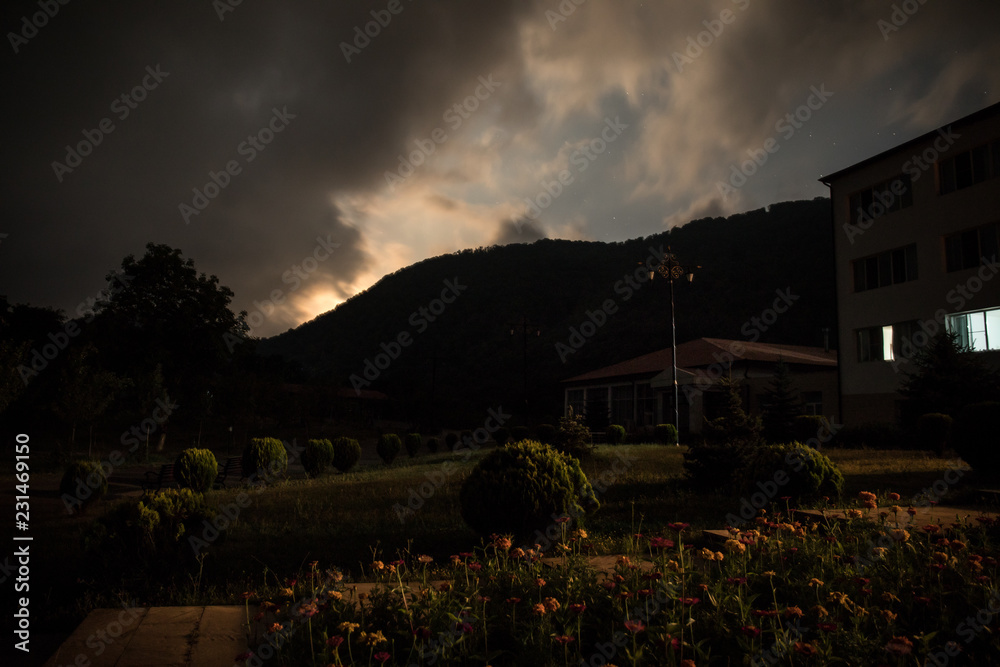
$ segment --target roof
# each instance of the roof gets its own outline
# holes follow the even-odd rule
[[[712,338],[700,338],[677,346],[678,368],[690,374],[696,369],[735,360],[766,362],[775,363],[780,360],[793,364],[832,367],[837,367],[837,352],[833,350],[828,351],[821,347],[770,344]],[[564,384],[633,376],[656,375],[672,367],[672,348],[657,351],[564,380]]]
[[[961,127],[1000,115],[1000,103],[996,103],[962,118],[947,124],[850,166],[828,175],[822,177],[818,180],[828,186],[835,180],[849,173],[881,160],[897,152],[905,150],[935,137],[940,131],[950,127]]]

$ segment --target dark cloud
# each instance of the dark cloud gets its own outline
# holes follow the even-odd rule
[[[502,221],[498,230],[490,245],[503,245],[523,243],[524,244],[529,244],[546,237],[545,233],[533,222],[525,217],[518,220],[508,220]]]

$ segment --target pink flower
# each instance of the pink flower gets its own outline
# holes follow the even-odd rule
[[[742,626],[741,630],[748,638],[755,639],[761,635],[761,630],[754,626]]]
[[[328,639],[326,643],[331,649],[336,649],[343,643],[344,639],[342,636],[333,636]]]
[[[675,542],[671,540],[664,538],[659,537],[655,537],[650,540],[650,546],[655,549],[667,548],[671,548],[675,546]]]
[[[388,661],[392,656],[387,652],[383,651],[377,653],[373,656],[375,660],[380,663],[384,663]]]
[[[636,620],[630,620],[625,622],[625,626],[628,631],[634,634],[644,631],[646,626],[640,621]]]

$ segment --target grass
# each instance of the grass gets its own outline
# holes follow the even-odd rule
[[[399,554],[429,554],[438,562],[447,562],[449,555],[470,549],[481,542],[463,523],[457,501],[460,486],[484,450],[467,457],[446,453],[399,459],[393,466],[371,465],[346,474],[330,474],[320,478],[277,481],[259,492],[238,487],[206,493],[207,504],[220,508],[234,503],[246,492],[251,502],[219,541],[211,545],[201,566],[171,580],[156,568],[138,564],[126,571],[98,574],[79,549],[90,521],[108,509],[110,502],[101,501],[87,517],[34,521],[36,586],[52,625],[72,628],[91,608],[116,606],[121,599],[136,599],[143,604],[239,604],[243,591],[263,589],[303,571],[311,560],[342,569],[349,578],[359,578],[376,555],[392,561]],[[690,493],[682,486],[684,448],[649,445],[601,446],[583,464],[603,506],[586,524],[595,551],[615,554],[634,532],[657,533],[673,520],[689,522],[694,536],[698,529],[723,528],[725,514],[739,510],[736,500],[724,495]],[[845,496],[852,499],[860,490],[900,492],[906,500],[943,477],[947,462],[922,452],[831,450],[827,452],[848,480]],[[945,500],[963,499],[960,483]],[[11,489],[12,474],[0,476]],[[409,502],[414,512],[400,515]]]

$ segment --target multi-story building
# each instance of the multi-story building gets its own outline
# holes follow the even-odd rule
[[[846,424],[895,421],[901,400],[898,392],[915,355],[943,328],[956,333],[962,343],[981,353],[986,362],[1000,368],[1000,237],[1000,104],[996,104],[821,179],[830,188],[833,213],[840,351],[839,362],[842,420]]]

